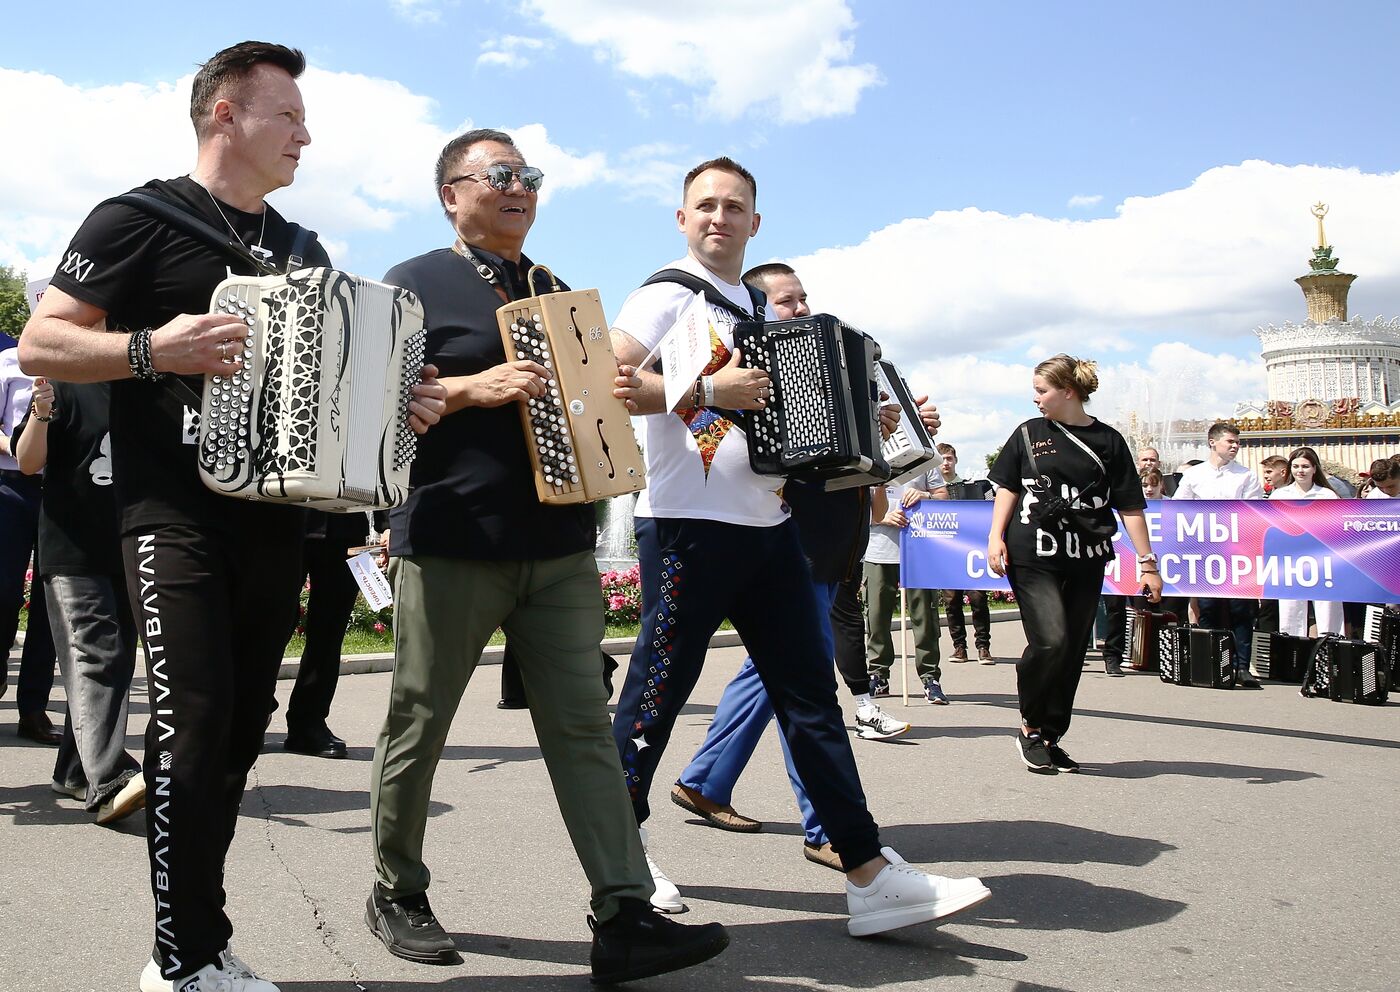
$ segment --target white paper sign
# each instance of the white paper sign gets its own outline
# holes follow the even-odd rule
[[[686,306],[675,323],[658,344],[655,354],[660,354],[665,391],[666,410],[674,410],[678,402],[690,392],[696,379],[711,359],[711,332],[709,307],[702,293],[696,293],[693,300]],[[642,367],[648,367],[652,359],[649,355]]]
[[[36,310],[39,302],[44,292],[47,288],[50,282],[50,278],[44,278],[28,282],[26,286],[26,294],[29,307],[31,314]]]
[[[363,552],[347,560],[347,564],[358,586],[366,601],[373,610],[381,610],[393,605],[392,591],[385,576],[376,563],[376,554],[369,552]]]

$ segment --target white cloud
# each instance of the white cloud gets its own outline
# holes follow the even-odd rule
[[[440,4],[434,0],[390,0],[390,7],[397,16],[413,24],[436,24],[441,22],[442,16]]]
[[[497,67],[513,70],[524,68],[530,64],[531,56],[548,50],[552,45],[543,39],[513,35],[507,35],[499,38],[492,39],[482,45],[482,53],[476,60],[477,67]]]
[[[85,215],[98,201],[155,178],[179,175],[194,165],[195,142],[187,111],[192,75],[170,82],[92,87],[70,84],[52,75],[0,68],[0,133],[24,136],[23,154],[0,155],[0,264],[13,264],[33,274],[47,273]],[[472,124],[469,120],[441,127],[436,102],[390,80],[311,67],[300,80],[313,141],[303,157],[296,184],[270,197],[279,210],[318,231],[324,244],[346,247],[335,255],[337,263],[353,269],[355,240],[390,230],[410,213],[437,213],[432,167],[443,144]],[[532,123],[511,130],[529,159],[548,172],[542,203],[564,191],[602,182],[617,183],[648,196],[672,196],[680,175],[664,156],[665,146],[639,146],[618,156],[626,168],[611,168],[603,152],[573,152],[551,142],[543,124]]]
[[[1103,200],[1103,196],[1100,194],[1088,195],[1078,194],[1070,197],[1066,204],[1069,209],[1087,208],[1095,206]]]
[[[743,0],[718,0],[694,5],[659,5],[651,0],[525,0],[524,6],[544,24],[575,43],[592,48],[599,58],[612,62],[623,73],[645,79],[667,78],[708,89],[697,101],[700,113],[728,121],[758,107],[782,122],[795,123],[852,113],[862,92],[880,81],[878,70],[871,64],[853,64],[855,20],[846,0],[777,0],[758,6]]]

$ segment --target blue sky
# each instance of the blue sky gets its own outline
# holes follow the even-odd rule
[[[1254,325],[1303,316],[1297,287],[1315,232],[1306,207],[1319,198],[1333,204],[1327,230],[1346,270],[1359,273],[1352,312],[1400,314],[1400,262],[1392,248],[1400,207],[1394,108],[1399,91],[1388,54],[1400,31],[1400,4],[1378,3],[1105,4],[1052,5],[772,0],[757,21],[750,3],[669,4],[580,0],[365,2],[332,5],[241,3],[237,15],[190,16],[190,4],[70,5],[57,32],[45,7],[11,10],[0,46],[3,133],[33,136],[0,162],[0,260],[43,275],[90,204],[147,178],[187,172],[194,154],[182,103],[195,62],[248,35],[303,47],[314,67],[304,84],[313,139],[294,187],[272,198],[285,212],[319,230],[343,267],[375,277],[400,259],[447,243],[450,233],[432,201],[431,160],[444,139],[467,124],[510,128],[547,175],[548,193],[526,250],[576,286],[598,286],[611,313],[633,286],[684,248],[671,219],[684,169],[711,154],[730,153],[756,172],[764,223],[749,260],[795,260],[817,305],[864,326],[946,412],[944,435],[968,455],[994,446],[1029,413],[1028,365],[1059,349],[1100,359],[1107,372],[1098,412],[1110,420],[1136,405],[1143,413],[1210,416],[1264,392]]]

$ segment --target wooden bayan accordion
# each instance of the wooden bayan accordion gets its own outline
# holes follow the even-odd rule
[[[228,278],[213,291],[211,310],[241,317],[246,327],[241,370],[206,377],[199,427],[199,472],[207,487],[240,498],[309,505],[320,510],[340,511],[397,506],[405,499],[417,440],[407,421],[411,389],[420,379],[425,344],[422,307],[409,291],[326,268],[307,268],[284,275]]]
[[[1233,668],[1234,636],[1228,631],[1173,624],[1161,628],[1159,644],[1160,677],[1162,681],[1177,685],[1229,689],[1235,686]]]
[[[1131,608],[1126,611],[1125,643],[1128,653],[1127,667],[1142,671],[1159,672],[1161,667],[1161,632],[1165,627],[1178,621],[1177,615],[1170,612],[1155,612]]]
[[[742,366],[766,371],[772,383],[772,396],[764,409],[747,412],[743,421],[751,467],[756,474],[788,477],[811,482],[826,480],[828,489],[874,484],[889,479],[890,470],[881,450],[875,372],[879,351],[873,339],[829,314],[772,322],[741,322],[735,327],[734,338]]]
[[[645,487],[644,461],[624,402],[613,395],[618,369],[607,322],[596,290],[553,292],[511,302],[496,312],[508,360],[529,359],[545,367],[549,374],[546,395],[519,403],[538,498],[545,504],[590,502],[638,491]],[[533,266],[526,283],[533,286],[533,273],[546,267]]]
[[[897,367],[891,362],[881,359],[875,362],[876,386],[880,392],[899,407],[899,425],[889,437],[883,440],[881,447],[883,456],[894,474],[891,483],[902,483],[925,470],[925,466],[937,456],[936,448],[923,422],[909,386]]]

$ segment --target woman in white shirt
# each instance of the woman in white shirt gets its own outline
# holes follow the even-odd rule
[[[1316,452],[1311,447],[1300,447],[1290,453],[1289,460],[1292,483],[1273,492],[1271,500],[1296,500],[1339,499],[1338,495],[1331,487]],[[1280,631],[1302,638],[1308,635],[1307,611],[1308,600],[1281,600],[1279,604]],[[1343,630],[1343,608],[1340,602],[1312,601],[1319,634],[1341,634]]]

